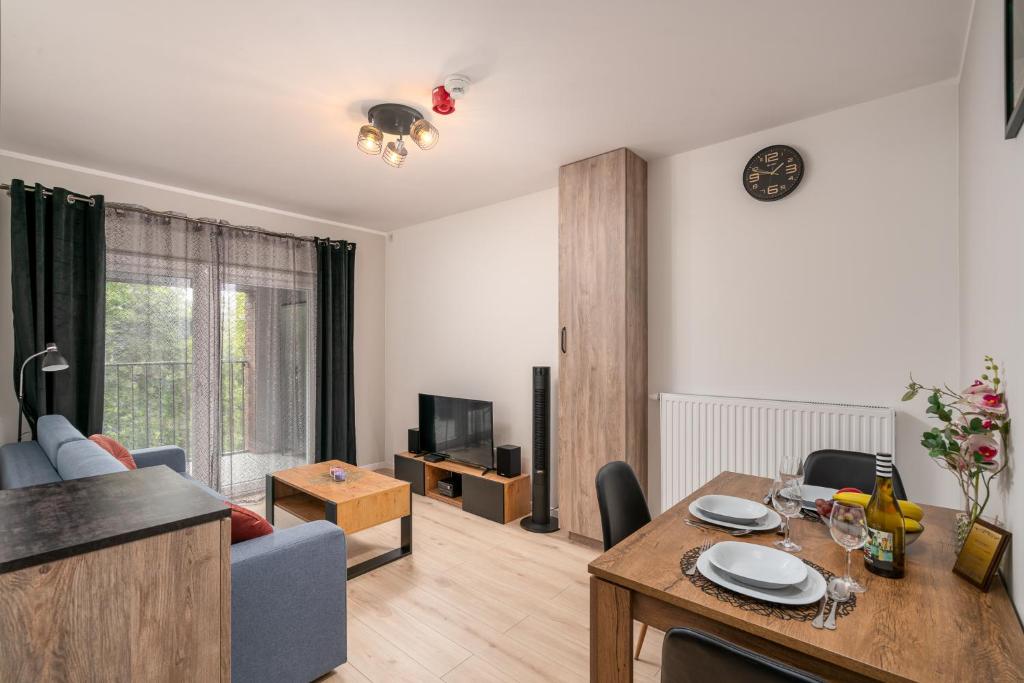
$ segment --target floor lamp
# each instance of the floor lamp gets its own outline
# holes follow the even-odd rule
[[[56,344],[51,342],[47,344],[46,349],[28,357],[21,366],[18,395],[19,405],[18,428],[18,442],[22,442],[22,428],[24,385],[24,377],[25,369],[30,361],[40,356],[44,356],[42,363],[42,370],[45,372],[52,372],[66,370],[69,366],[67,361],[59,352]]]

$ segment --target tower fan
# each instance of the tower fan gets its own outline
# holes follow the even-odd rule
[[[550,367],[533,367],[533,436],[532,469],[532,515],[521,520],[521,526],[528,531],[539,533],[550,533],[559,530],[558,519],[550,515],[550,475],[549,462],[550,440]]]

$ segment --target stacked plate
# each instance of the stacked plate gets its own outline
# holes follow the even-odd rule
[[[746,596],[780,604],[799,605],[816,602],[825,594],[826,582],[822,575],[795,556],[769,547],[748,543],[730,541],[717,543],[697,559],[697,567],[701,574],[714,583]]]
[[[731,496],[719,495],[705,495],[690,503],[689,511],[693,516],[705,522],[727,528],[754,531],[767,531],[777,528],[781,522],[781,518],[776,512],[757,502]]]
[[[806,509],[812,510],[816,510],[815,501],[818,499],[831,500],[837,489],[815,485],[801,484],[800,491],[801,506]],[[794,497],[793,492],[787,489],[784,493]]]

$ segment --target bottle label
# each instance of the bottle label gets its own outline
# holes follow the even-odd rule
[[[895,534],[888,532],[868,527],[868,539],[864,547],[866,560],[872,565],[880,569],[892,569],[893,565],[895,541]]]

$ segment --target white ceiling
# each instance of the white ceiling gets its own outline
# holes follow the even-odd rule
[[[764,2],[741,0],[530,0],[252,1],[177,0],[173,3],[132,0],[4,0],[0,17],[0,148],[359,225],[388,230],[554,186],[559,165],[625,145],[650,160],[957,75],[971,0],[803,0]],[[356,150],[353,139],[369,105],[381,101],[396,101],[420,107],[440,129],[440,144],[427,153],[411,146],[406,168],[396,170]],[[475,82],[453,116],[441,117],[429,112],[431,87],[454,70],[468,74]]]

